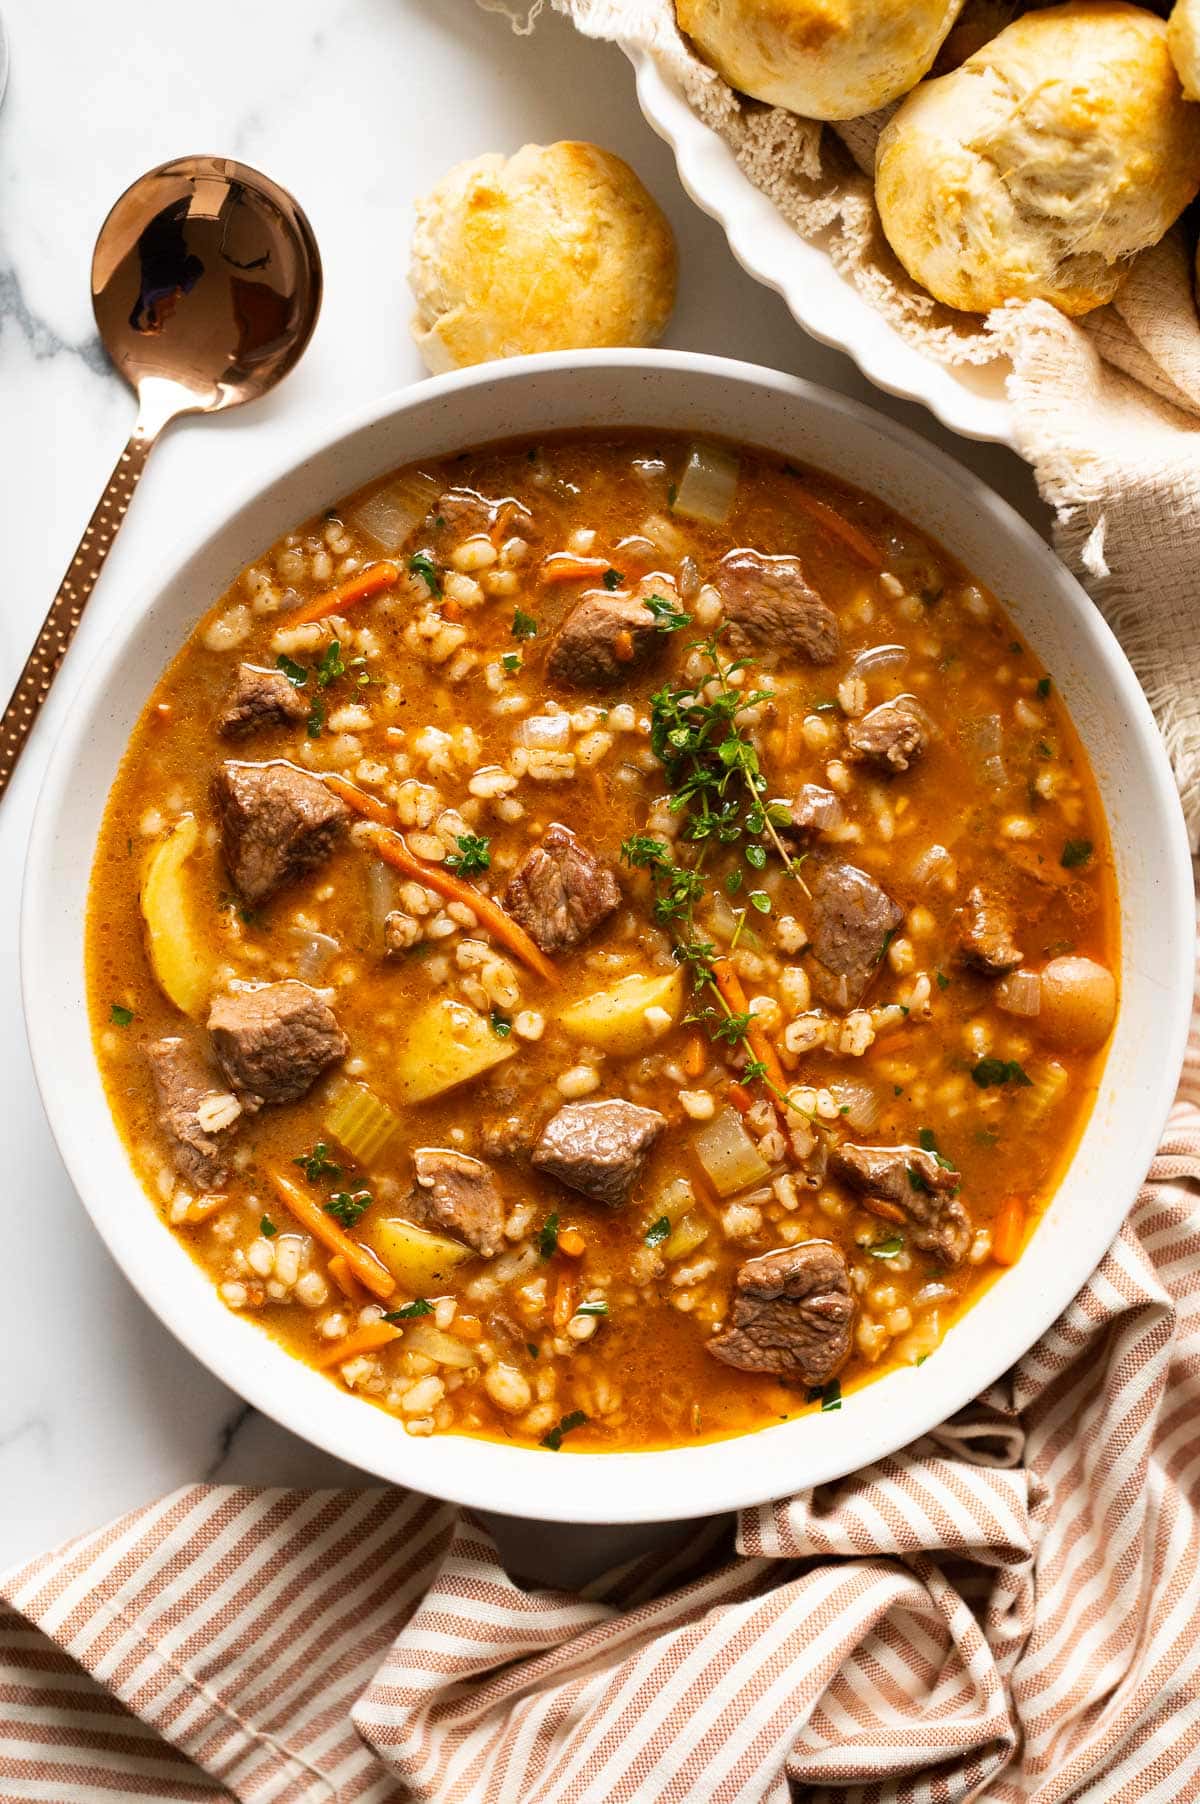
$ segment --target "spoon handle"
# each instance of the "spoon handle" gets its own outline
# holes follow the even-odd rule
[[[5,793],[21,753],[65,655],[144,468],[157,434],[140,420],[113,471],[50,608],[0,722],[0,797]]]

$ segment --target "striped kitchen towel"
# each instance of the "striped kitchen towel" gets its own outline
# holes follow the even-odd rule
[[[305,1492],[194,1485],[0,1579],[0,1800],[63,1804],[100,1800],[478,1804],[785,1804],[789,1798],[944,1804],[965,1800],[1163,1804],[1200,1799],[1200,1036],[1194,1031],[1177,1103],[1154,1165],[1118,1240],[1075,1302],[1015,1370],[934,1435],[835,1484],[698,1528],[673,1560],[638,1560],[577,1594],[523,1587],[506,1574],[485,1531],[457,1509],[395,1490]]]

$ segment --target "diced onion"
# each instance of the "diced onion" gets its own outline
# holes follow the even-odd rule
[[[910,880],[917,885],[922,885],[935,881],[948,881],[955,868],[954,856],[942,844],[934,844],[924,849],[914,862],[910,870]]]
[[[325,1118],[326,1129],[359,1164],[369,1167],[381,1154],[401,1125],[395,1114],[367,1087],[347,1082],[338,1092]]]
[[[568,747],[571,734],[570,715],[564,712],[557,714],[538,715],[525,718],[519,724],[517,732],[518,742],[528,748],[564,750]]]
[[[343,512],[346,523],[371,541],[385,554],[393,555],[400,551],[415,528],[425,519],[442,488],[439,479],[416,470],[409,470]]]
[[[1012,1015],[1029,1018],[1039,1015],[1041,1004],[1041,979],[1037,973],[1019,970],[1005,977],[997,984],[995,994],[997,1006]]]
[[[426,1319],[419,1319],[404,1331],[403,1350],[419,1354],[445,1366],[465,1369],[477,1363],[477,1355],[471,1347],[442,1330]]]
[[[1008,782],[1007,771],[1000,754],[1002,743],[1002,722],[998,712],[964,721],[960,729],[962,738],[977,765],[979,774],[983,781],[991,787],[1002,787]]]
[[[729,1196],[763,1179],[770,1170],[735,1110],[727,1107],[694,1136],[692,1144],[699,1163],[720,1197]]]
[[[308,982],[318,975],[332,956],[341,950],[341,943],[335,938],[319,931],[297,926],[292,926],[287,929],[288,936],[298,942],[300,948],[296,963],[296,975],[303,981]]]
[[[740,471],[740,461],[736,455],[722,447],[698,444],[690,450],[673,506],[675,515],[715,524],[723,524],[732,508]]]
[[[385,926],[387,917],[395,908],[395,884],[393,872],[379,859],[372,859],[367,862],[368,901],[372,934],[377,952],[382,953],[385,947]]]
[[[666,1217],[674,1228],[696,1201],[693,1188],[686,1178],[677,1177],[667,1184],[657,1198],[653,1210],[653,1217]]]
[[[872,1132],[878,1123],[881,1113],[881,1100],[875,1088],[871,1084],[852,1082],[830,1085],[830,1091],[848,1127],[857,1132]]]
[[[867,648],[857,654],[853,661],[853,669],[861,675],[867,675],[891,669],[899,669],[907,665],[910,656],[908,648],[900,644],[884,644]]]
[[[1050,1060],[1033,1068],[1028,1074],[1032,1078],[1031,1087],[1022,1091],[1022,1099],[1027,1115],[1034,1120],[1043,1116],[1063,1099],[1069,1087],[1069,1074],[1065,1066],[1054,1060]]]

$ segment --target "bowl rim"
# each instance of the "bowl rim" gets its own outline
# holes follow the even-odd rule
[[[809,1415],[752,1434],[691,1447],[602,1454],[573,1453],[548,1463],[539,1451],[466,1436],[410,1437],[387,1413],[348,1394],[274,1342],[254,1321],[224,1308],[211,1281],[173,1234],[146,1233],[145,1193],[120,1144],[128,1188],[121,1196],[103,1193],[90,1168],[93,1145],[73,1106],[72,1080],[60,1061],[53,1006],[42,1003],[39,975],[52,957],[51,903],[58,821],[76,767],[86,755],[89,718],[179,572],[214,552],[214,541],[249,522],[274,488],[386,420],[483,384],[497,391],[545,375],[664,370],[679,379],[762,389],[842,419],[852,430],[889,440],[889,455],[923,462],[1003,535],[1016,539],[1099,657],[1127,733],[1137,741],[1142,765],[1175,828],[1164,825],[1163,929],[1180,942],[1179,965],[1164,996],[1157,1069],[1138,1096],[1123,1143],[1132,1180],[1119,1207],[1098,1208],[1093,1229],[1068,1239],[1052,1272],[1032,1271],[1026,1258],[997,1281],[1027,1305],[1011,1311],[980,1355],[928,1362],[910,1411],[890,1385],[908,1379],[902,1371],[865,1385],[856,1395],[896,1397],[904,1431],[897,1437],[894,1409],[864,1410],[850,1434],[829,1417],[831,1432],[804,1450],[803,1489],[831,1480],[896,1451],[947,1419],[1018,1359],[1064,1309],[1105,1253],[1156,1150],[1182,1062],[1191,1011],[1192,879],[1186,835],[1170,765],[1144,695],[1107,623],[1049,548],[1011,507],[939,448],[857,401],[765,367],[688,352],[613,350],[548,354],[460,371],[389,393],[329,425],[316,424],[301,450],[277,461],[237,508],[215,505],[184,541],[170,572],[145,582],[81,678],[39,790],[27,855],[19,932],[22,1001],[36,1079],[52,1132],[79,1198],[118,1264],[163,1325],[230,1389],[278,1423],[354,1467],[468,1507],[574,1523],[629,1523],[684,1519],[767,1502],[797,1490],[797,1483],[771,1480],[798,1445],[786,1439]],[[69,929],[79,957],[73,983],[83,984],[83,918]],[[140,1207],[122,1207],[129,1193]]]

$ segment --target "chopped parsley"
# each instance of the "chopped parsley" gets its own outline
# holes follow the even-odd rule
[[[526,1349],[532,1359],[539,1358],[540,1350],[537,1344],[530,1342],[526,1344]]]
[[[267,1239],[272,1239],[278,1234],[278,1228],[265,1213],[260,1219],[259,1228],[260,1233]]]
[[[835,1378],[823,1386],[811,1387],[808,1392],[808,1402],[819,1402],[823,1413],[841,1409],[842,1395],[839,1380]]]
[[[645,1232],[644,1243],[648,1246],[653,1248],[659,1245],[669,1237],[672,1231],[672,1226],[669,1218],[664,1215],[656,1219]]]
[[[505,1039],[510,1036],[512,1027],[511,1020],[498,1009],[493,1008],[490,1015],[490,1025],[493,1032],[498,1038]]]
[[[457,836],[458,851],[447,856],[445,861],[447,868],[463,876],[487,870],[490,865],[490,838],[478,836],[468,832]]]
[[[611,591],[619,587],[624,580],[624,574],[611,567],[603,573],[602,581],[605,588]]]
[[[442,583],[435,564],[427,553],[420,552],[411,555],[408,561],[408,568],[411,573],[419,577],[425,584],[432,597],[440,597],[442,593]]]
[[[317,686],[322,689],[326,688],[344,674],[346,666],[341,656],[340,642],[335,639],[327,647],[316,669]]]
[[[949,987],[951,980],[942,970],[938,969],[936,973],[936,980],[940,989],[944,990]]]
[[[433,1305],[426,1299],[421,1297],[403,1306],[399,1309],[384,1315],[382,1319],[390,1323],[409,1320],[430,1315],[434,1313]]]
[[[605,1300],[586,1301],[579,1305],[575,1312],[576,1316],[587,1317],[600,1317],[608,1314],[608,1304]]]
[[[1091,840],[1066,840],[1061,856],[1060,862],[1063,868],[1073,869],[1085,864],[1091,859],[1094,849]]]
[[[1014,1060],[1007,1061],[992,1057],[979,1060],[971,1072],[972,1079],[980,1089],[1011,1084],[1018,1086],[1031,1086],[1032,1081],[1018,1062]]]
[[[123,1005],[111,1004],[110,1018],[112,1023],[123,1028],[129,1026],[135,1018],[133,1010]]]
[[[876,965],[880,965],[885,958],[892,942],[896,938],[899,928],[892,928],[885,933],[881,947],[875,961]]]
[[[522,661],[519,654],[515,652],[502,654],[501,664],[506,674],[511,676],[519,673],[522,668]]]
[[[654,615],[657,627],[660,632],[669,633],[680,630],[692,624],[692,616],[676,606],[673,602],[657,593],[644,598],[644,606]]]
[[[1051,679],[1048,675],[1040,678],[1036,686],[1036,692],[1039,698],[1044,699],[1049,696],[1051,689]]]
[[[325,710],[323,704],[314,697],[306,723],[306,731],[309,738],[314,739],[320,736],[323,728],[325,717]]]
[[[951,1161],[945,1158],[938,1148],[934,1131],[928,1127],[921,1127],[919,1131],[918,1138],[920,1147],[925,1151],[933,1155],[938,1165],[943,1169],[949,1170],[953,1169]]]
[[[589,1419],[584,1411],[575,1410],[561,1418],[559,1422],[543,1436],[540,1444],[552,1451],[560,1450],[563,1439],[567,1434],[584,1425]]]
[[[898,1256],[904,1249],[904,1237],[898,1233],[883,1240],[868,1246],[866,1250],[869,1256],[882,1260],[889,1260]]]
[[[294,687],[301,688],[305,686],[308,680],[309,672],[306,667],[282,653],[276,660],[276,666]]]
[[[544,1222],[538,1234],[538,1249],[541,1260],[549,1260],[557,1250],[558,1240],[559,1218],[558,1213],[552,1213]]]
[[[1037,750],[1039,755],[1044,758],[1049,758],[1053,757],[1053,752],[1052,748],[1048,742],[1043,740],[1038,742]]]
[[[315,1183],[321,1176],[327,1176],[335,1182],[342,1174],[342,1166],[329,1158],[329,1149],[325,1142],[317,1142],[311,1152],[296,1158],[293,1163],[301,1169],[310,1183]]]
[[[1022,655],[1023,648],[1020,642],[1015,640],[1010,642],[1009,649],[1010,653],[1017,655]]]
[[[353,1228],[370,1206],[373,1200],[370,1192],[364,1190],[355,1193],[339,1192],[332,1195],[324,1206],[324,1211],[347,1229]]]
[[[517,606],[514,611],[510,634],[516,639],[530,639],[536,636],[538,629],[536,619]]]

